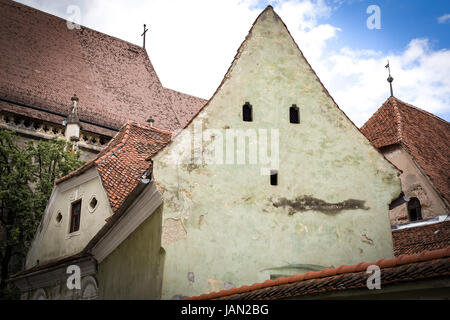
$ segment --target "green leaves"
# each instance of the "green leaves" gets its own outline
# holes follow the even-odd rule
[[[10,261],[13,254],[21,256],[23,261],[29,246],[33,238],[53,188],[56,180],[81,166],[83,162],[79,160],[80,152],[73,152],[70,144],[63,140],[54,140],[24,143],[11,131],[0,129],[0,266],[1,270],[0,299],[5,289],[5,281],[7,276],[21,270],[12,270]]]

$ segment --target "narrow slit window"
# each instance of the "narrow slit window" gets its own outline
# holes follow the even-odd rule
[[[415,221],[422,220],[421,210],[421,206],[420,202],[418,198],[411,198],[407,205],[408,213],[410,221]]]
[[[251,122],[253,120],[252,117],[252,106],[248,103],[250,102],[246,102],[243,106],[242,108],[243,110],[243,121]]]
[[[270,173],[270,184],[273,186],[278,185],[278,174],[277,170],[271,170]]]
[[[81,200],[72,203],[71,210],[70,231],[68,232],[72,233],[78,231],[80,227],[81,211]]]
[[[290,123],[294,123],[296,124],[300,123],[300,120],[299,109],[295,104],[290,107]]]

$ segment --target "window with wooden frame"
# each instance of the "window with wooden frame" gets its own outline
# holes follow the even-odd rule
[[[79,200],[71,204],[71,211],[70,228],[69,233],[72,233],[78,231],[80,227],[81,211],[81,200]]]

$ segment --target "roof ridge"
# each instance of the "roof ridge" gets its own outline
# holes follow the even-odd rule
[[[114,155],[117,150],[117,153],[121,150],[128,140],[130,135],[130,128],[131,126],[130,121],[127,121],[125,125],[124,124],[125,130],[124,135],[117,145],[107,152],[101,157],[96,159],[96,165],[99,166],[110,157]]]
[[[18,6],[18,7],[22,6],[30,9],[38,11],[41,13],[64,22],[71,22],[68,20],[51,13],[43,11],[26,4],[20,2],[12,1],[7,1],[6,4],[14,4]],[[81,24],[78,24],[80,27],[97,33],[123,42],[128,44],[143,52],[146,52],[146,50],[138,45],[111,35],[105,33],[86,26]]]
[[[172,131],[163,129],[153,126],[151,126],[148,124],[132,120],[130,122],[131,126],[135,126],[141,128],[141,129],[145,129],[155,131],[166,134],[172,135],[173,133]]]
[[[389,98],[390,102],[392,102],[393,109],[396,117],[397,131],[399,143],[403,141],[403,126],[402,117],[398,107],[397,104],[396,98],[392,96],[392,97]]]
[[[415,106],[400,99],[394,97],[395,100],[405,105],[406,106],[416,110],[425,114],[426,115],[441,121],[445,123],[446,124],[450,124],[449,122],[444,119],[439,117],[432,113],[420,108]]]
[[[110,141],[105,145],[104,149],[93,158],[77,169],[70,172],[64,176],[55,181],[55,184],[58,184],[69,179],[82,173],[94,166],[98,165],[97,160],[98,160],[104,157],[109,153],[108,148],[114,141],[121,131],[127,124],[124,124]]]
[[[342,265],[337,268],[326,268],[319,271],[311,271],[301,275],[294,275],[292,276],[279,278],[275,280],[267,280],[262,283],[255,283],[251,285],[244,285],[240,287],[200,295],[188,298],[185,300],[200,300],[213,299],[217,298],[264,288],[296,282],[313,279],[323,278],[340,274],[354,273],[364,271],[371,265],[376,265],[382,268],[388,268],[417,262],[421,262],[444,258],[450,257],[450,247],[445,247],[447,248],[429,251],[424,251],[418,254],[406,255],[402,255],[389,259],[381,259],[375,262],[364,262],[354,265]]]

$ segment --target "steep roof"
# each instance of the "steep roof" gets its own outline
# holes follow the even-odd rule
[[[0,97],[19,102],[43,107],[67,115],[71,98],[75,92],[79,98],[79,117],[107,126],[119,128],[128,120],[144,122],[151,116],[157,126],[163,129],[172,130],[184,127],[191,118],[204,104],[205,100],[177,92],[163,87],[145,50],[138,46],[84,27],[70,30],[65,20],[9,0],[0,0],[0,54],[1,58],[0,79]],[[44,113],[0,101],[0,108],[9,111],[60,123],[62,119]],[[112,136],[115,132],[86,124],[82,124],[87,130]]]
[[[128,121],[120,130],[112,140],[106,145],[105,149],[94,158],[78,169],[59,179],[56,183],[57,184],[79,175],[91,168],[95,167],[98,171],[110,202],[114,214],[117,211],[128,197],[138,185],[143,176],[149,177],[152,169],[151,157],[168,144],[171,139],[171,132],[155,128],[148,125],[135,122]]]
[[[380,148],[396,144],[402,144],[420,167],[426,174],[440,194],[450,203],[450,124],[446,121],[432,114],[404,102],[394,97],[390,97],[383,104],[361,128],[361,132],[370,140],[375,147]]]
[[[397,230],[392,231],[394,251],[395,256],[399,256],[405,254],[415,254],[427,251],[450,247],[450,220],[437,223]]]
[[[327,293],[353,289],[362,289],[367,288],[367,280],[371,273],[365,272],[370,265],[377,265],[381,269],[381,284],[382,288],[390,284],[412,281],[441,278],[450,276],[450,247],[438,250],[424,252],[414,255],[404,255],[391,259],[382,259],[376,262],[367,263],[363,262],[359,264],[350,266],[343,266],[333,269],[329,269],[281,278],[251,285],[205,294],[187,299],[200,300],[218,299],[235,300],[267,300],[286,299],[294,297],[309,296],[321,293]]]

